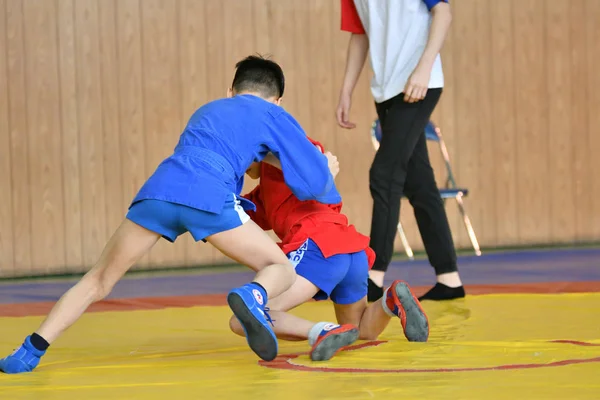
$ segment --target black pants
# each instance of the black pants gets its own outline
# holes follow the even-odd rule
[[[372,270],[386,271],[393,255],[393,246],[400,214],[400,201],[403,194],[407,197],[413,208],[419,229],[429,260],[437,275],[457,270],[455,249],[445,210],[439,192],[429,158],[424,130],[441,95],[442,89],[429,89],[424,100],[414,103],[406,103],[403,99],[403,93],[376,106],[382,129],[381,143],[370,170],[370,189],[373,200],[373,206],[370,247],[376,252],[376,260]]]

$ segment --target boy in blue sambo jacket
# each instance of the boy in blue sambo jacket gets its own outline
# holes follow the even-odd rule
[[[37,330],[25,339],[22,345],[10,355],[0,361],[0,370],[6,373],[31,372],[37,365],[51,343],[80,318],[89,305],[104,298],[125,273],[162,238],[174,242],[179,235],[189,231],[195,240],[209,242],[224,254],[258,272],[254,281],[231,291],[227,298],[230,307],[243,327],[250,347],[263,360],[272,360],[277,356],[278,344],[265,309],[267,299],[275,297],[289,289],[296,277],[294,269],[285,254],[265,232],[249,218],[245,211],[256,209],[253,203],[240,197],[245,171],[253,162],[260,161],[270,152],[280,160],[285,182],[300,200],[315,200],[327,204],[338,204],[341,200],[329,170],[328,157],[315,148],[294,118],[279,106],[284,90],[284,73],[275,62],[251,55],[239,62],[228,97],[211,102],[199,108],[191,117],[172,155],[164,160],[141,188],[131,204],[125,219],[110,239],[94,267],[73,287],[63,295]]]

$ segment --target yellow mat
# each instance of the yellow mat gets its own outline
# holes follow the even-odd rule
[[[87,315],[53,345],[35,373],[20,375],[0,375],[0,399],[88,400],[95,399],[258,399],[262,400],[331,399],[485,399],[600,399],[600,294],[562,294],[558,295],[496,295],[474,296],[460,301],[424,304],[432,328],[429,342],[424,344],[406,343],[397,320],[392,322],[380,339],[388,342],[342,353],[327,363],[312,363],[306,355],[293,356],[308,349],[307,343],[280,342],[280,354],[292,354],[270,368],[260,365],[242,339],[228,332],[229,313],[227,307],[203,307],[146,311],[93,313]],[[41,317],[0,318],[0,353],[6,354],[41,322]],[[315,320],[332,320],[333,314],[330,303],[312,303],[299,308],[295,313]],[[327,373],[315,368],[327,368]]]

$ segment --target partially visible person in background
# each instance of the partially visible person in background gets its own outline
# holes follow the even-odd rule
[[[349,118],[352,94],[369,53],[374,74],[371,84],[371,88],[382,129],[382,139],[370,170],[370,190],[373,200],[370,247],[376,252],[376,261],[369,274],[368,300],[374,301],[382,296],[384,275],[391,261],[396,230],[400,215],[401,196],[405,194],[413,207],[416,219],[429,260],[437,275],[437,284],[418,300],[444,300],[465,297],[465,292],[458,272],[455,248],[444,207],[429,160],[424,130],[441,95],[444,82],[440,55],[451,21],[451,11],[447,0],[341,0],[341,29],[351,33],[347,55],[346,69],[336,114],[338,125],[347,129],[356,128]]]

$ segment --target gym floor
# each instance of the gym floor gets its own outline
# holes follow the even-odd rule
[[[224,295],[229,289],[252,279],[252,273],[240,267],[150,274],[132,273],[119,283],[108,299],[92,306],[88,313],[51,347],[34,374],[0,375],[0,398],[5,399],[187,399],[207,398],[212,399],[416,399],[600,399],[600,249],[503,252],[461,257],[460,268],[469,295],[464,299],[442,303],[423,302],[431,327],[429,343],[407,343],[398,322],[393,320],[378,342],[359,342],[327,363],[312,363],[307,356],[307,342],[280,342],[280,356],[271,363],[259,362],[243,340],[228,330],[229,311]],[[35,329],[56,300],[77,280],[73,278],[8,281],[0,283],[0,355],[8,354]],[[433,273],[425,260],[394,262],[387,275],[386,280],[405,279],[419,295],[431,286]],[[313,320],[334,320],[330,302],[311,302],[293,312]]]

